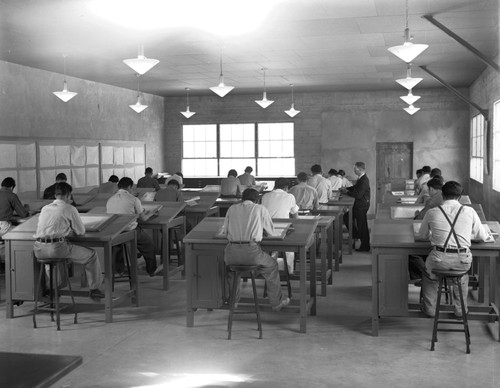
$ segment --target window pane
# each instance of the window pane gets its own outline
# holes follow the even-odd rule
[[[185,176],[196,177],[213,176],[217,176],[217,159],[182,159],[182,171]]]
[[[269,157],[273,156],[271,154],[270,142],[266,141],[259,141],[259,157]]]
[[[268,158],[264,159],[259,157],[258,162],[258,170],[260,176],[295,176],[295,158]]]
[[[217,155],[217,145],[216,141],[211,141],[206,143],[206,156],[215,158]]]
[[[283,144],[283,151],[282,155],[288,157],[293,157],[294,155],[294,142],[292,141],[283,141],[282,146]]]
[[[194,139],[194,133],[193,126],[188,125],[184,125],[183,128],[183,141],[193,141]]]
[[[205,147],[205,143],[203,142],[197,142],[195,143],[194,144],[194,157],[199,158],[207,157],[206,156]]]
[[[184,142],[183,145],[183,156],[187,158],[194,157],[194,143],[190,142]]]
[[[232,143],[228,141],[221,141],[220,144],[220,156],[223,157],[231,157],[231,147]]]

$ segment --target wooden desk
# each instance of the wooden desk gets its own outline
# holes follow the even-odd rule
[[[413,220],[405,220],[375,219],[371,238],[372,256],[372,335],[377,336],[379,329],[379,322],[381,317],[415,316],[424,316],[419,310],[419,305],[408,305],[408,254],[427,256],[431,248],[430,242],[414,242]],[[499,320],[500,292],[500,240],[497,236],[495,243],[473,243],[471,247],[472,254],[479,257],[486,267],[484,273],[489,274],[486,290],[487,294],[487,304],[483,306],[469,306],[469,319],[484,319],[491,323]],[[500,227],[499,222],[486,222],[492,230],[499,231]],[[497,326],[494,336],[500,341],[500,326]]]
[[[330,200],[327,205],[338,206],[342,206],[347,208],[348,216],[349,220],[348,231],[349,236],[348,243],[348,254],[352,254],[352,244],[353,236],[352,238],[353,216],[353,206],[356,198],[345,195],[341,195],[338,199]],[[340,243],[340,247],[342,248],[342,237]],[[340,236],[342,236],[342,232],[340,230]],[[342,228],[342,220],[340,225]]]
[[[218,207],[214,205],[220,193],[208,192],[197,192],[195,193],[183,193],[185,200],[195,197],[199,196],[200,198],[196,205],[192,206],[187,205],[185,209],[186,217],[186,222],[193,228],[202,220],[206,217],[211,216],[218,215]]]
[[[339,264],[342,263],[342,259],[343,251],[342,252],[343,238],[342,230],[343,224],[343,215],[345,211],[345,207],[341,206],[325,205],[320,205],[318,209],[314,210],[311,210],[311,214],[329,217],[334,217],[334,237],[333,241],[334,245],[333,258],[335,261],[335,271],[339,271]],[[351,242],[349,242],[349,243],[351,247]]]
[[[95,195],[92,199],[84,204],[75,206],[79,212],[84,213],[89,211],[97,207],[103,206],[105,207],[109,198],[115,194],[113,193],[100,193]]]
[[[378,205],[376,216],[377,219],[413,219],[414,215],[410,217],[392,218],[391,212],[394,213],[394,210],[391,211],[391,208],[416,209],[420,210],[424,208],[424,205],[404,204],[398,204],[396,205],[387,203],[383,203]],[[470,206],[475,210],[479,217],[482,222],[486,221],[486,217],[481,204],[463,204],[466,206]]]
[[[194,313],[197,308],[218,309],[224,308],[224,299],[226,294],[226,267],[224,261],[224,249],[227,244],[227,240],[213,237],[223,224],[225,218],[215,217],[210,217],[202,220],[184,239],[186,246],[187,312],[187,326],[191,328],[194,324]],[[267,251],[286,251],[299,253],[300,291],[299,301],[293,298],[287,310],[295,308],[300,312],[300,331],[306,333],[307,314],[310,309],[312,315],[316,314],[315,298],[316,294],[316,276],[310,276],[310,299],[307,301],[307,293],[306,250],[310,251],[310,273],[316,273],[316,257],[314,232],[318,224],[318,220],[308,220],[290,219],[294,226],[294,231],[281,240],[264,240],[261,247]]]
[[[34,301],[34,291],[39,267],[32,255],[34,239],[39,215],[35,215],[3,236],[6,243],[6,314],[7,318],[14,318],[13,300],[19,300]],[[98,232],[89,232],[82,236],[75,236],[68,238],[72,243],[93,248],[100,247],[104,249],[104,260],[105,296],[104,300],[105,308],[105,319],[107,323],[112,322],[112,309],[122,298],[130,296],[137,307],[139,302],[137,275],[137,262],[132,254],[131,267],[131,289],[122,295],[113,295],[112,286],[113,271],[112,266],[112,247],[119,244],[130,243],[132,252],[136,252],[136,231],[125,231],[126,227],[135,219],[136,215],[119,215],[114,221]],[[87,297],[89,303],[96,304]]]
[[[53,202],[53,200],[46,200],[41,199],[37,200],[29,200],[25,202],[23,202],[23,204],[27,204],[29,207],[29,213],[32,215],[40,212],[42,207]]]

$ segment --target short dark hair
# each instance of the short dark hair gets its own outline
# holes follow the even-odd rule
[[[442,176],[442,173],[440,169],[438,168],[434,168],[430,171],[430,175],[431,177],[438,176]]]
[[[254,170],[253,169],[251,166],[248,166],[245,168],[245,172],[250,173]]]
[[[343,178],[346,174],[345,171],[341,169],[339,171],[338,169],[338,174],[342,176]]]
[[[297,176],[298,181],[302,182],[306,182],[308,179],[308,175],[304,172],[300,172]]]
[[[356,162],[355,165],[357,168],[364,170],[366,169],[365,163],[363,162]]]
[[[417,169],[416,172],[417,177],[418,175],[422,175],[423,173],[422,169]]]
[[[454,181],[448,181],[443,185],[442,190],[443,199],[447,200],[448,199],[457,199],[461,196],[463,192],[463,188],[462,187],[458,182]]]
[[[147,167],[145,170],[145,174],[151,174],[153,173],[153,169],[151,167]]]
[[[109,181],[115,183],[117,183],[119,180],[117,176],[115,175],[111,175],[108,180]]]
[[[1,184],[2,187],[11,188],[15,188],[16,185],[15,181],[12,177],[8,177],[4,179]]]
[[[290,187],[290,180],[286,178],[280,177],[281,178],[277,178],[275,182],[274,189],[283,189],[289,187]]]
[[[242,201],[248,200],[253,202],[255,203],[257,202],[259,198],[259,194],[255,189],[251,188],[248,188],[244,190],[242,194]]]
[[[54,195],[57,196],[65,196],[72,193],[72,186],[69,184],[65,182],[58,182],[55,184],[55,188]]]
[[[67,177],[65,173],[60,173],[56,175],[56,181],[67,181]]]
[[[311,167],[311,172],[315,174],[322,173],[322,169],[320,165],[316,164]]]
[[[441,190],[443,186],[444,182],[443,178],[439,175],[435,175],[426,183],[429,188],[433,188],[439,190]]]
[[[177,186],[177,190],[178,189],[180,188],[180,184],[176,179],[172,179],[168,181],[167,186],[172,185],[172,186],[175,185]]]
[[[229,170],[227,175],[228,177],[231,176],[237,177],[237,175],[238,175],[236,170],[234,169],[230,169],[232,170]]]
[[[133,186],[134,183],[132,179],[128,177],[123,177],[119,180],[118,184],[118,188],[121,189],[126,189],[129,187]]]
[[[332,168],[332,169],[329,170],[328,174],[331,175],[337,175],[338,173],[338,171],[337,170]]]
[[[422,172],[425,174],[430,173],[431,171],[431,167],[426,165],[427,166],[423,166],[422,168]]]
[[[183,176],[182,172],[176,172],[175,175],[177,175],[181,177],[182,179],[183,177]]]

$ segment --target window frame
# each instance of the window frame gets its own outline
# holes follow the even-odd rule
[[[469,168],[470,178],[475,181],[482,184],[484,180],[485,145],[485,119],[482,114],[478,114],[471,118],[470,131],[470,159]]]
[[[497,192],[500,192],[500,100],[498,100],[493,103],[493,114],[492,137],[492,189]],[[495,155],[499,155],[498,157]]]

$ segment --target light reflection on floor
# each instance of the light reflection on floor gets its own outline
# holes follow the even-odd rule
[[[134,388],[195,388],[208,386],[213,387],[235,386],[235,383],[247,383],[252,381],[251,377],[247,375],[225,374],[210,374],[202,373],[198,374],[192,373],[185,373],[183,374],[171,374],[167,376],[164,376],[166,381],[163,383],[157,383],[131,387]],[[161,374],[145,372],[140,374],[146,377],[157,378],[161,376]]]

